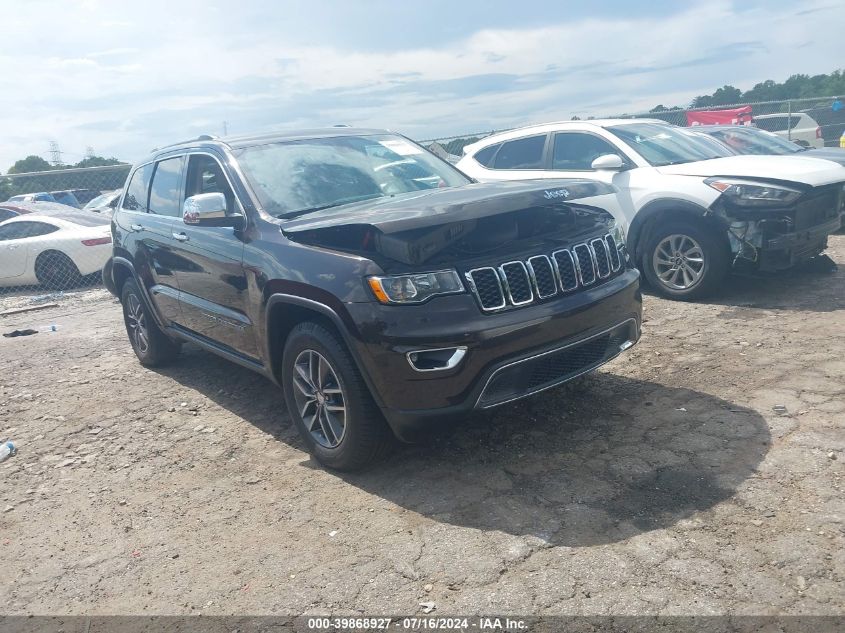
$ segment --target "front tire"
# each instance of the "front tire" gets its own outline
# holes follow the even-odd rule
[[[129,339],[135,353],[142,365],[150,367],[155,367],[165,365],[175,360],[181,349],[181,344],[173,341],[164,334],[155,322],[148,310],[140,291],[134,279],[129,279],[124,283],[121,294],[121,302],[123,307],[124,321]]]
[[[320,324],[312,322],[303,322],[292,329],[284,347],[282,365],[282,381],[288,410],[310,452],[326,467],[343,471],[358,470],[370,464],[385,452],[390,440],[390,432],[363,379],[358,368],[344,344],[335,334]]]
[[[691,300],[700,298],[712,293],[719,287],[730,269],[730,250],[726,241],[712,229],[694,223],[680,222],[670,222],[654,231],[646,243],[641,262],[642,271],[652,288],[664,297],[677,300]]]

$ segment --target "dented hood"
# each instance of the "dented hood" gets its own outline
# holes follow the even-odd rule
[[[771,156],[755,155],[742,155],[657,167],[662,174],[707,177],[741,177],[795,182],[811,186],[820,186],[845,181],[845,169],[841,166],[826,160],[811,157],[776,155]]]
[[[534,207],[566,202],[616,192],[612,186],[594,181],[579,179],[547,180],[509,182],[475,183],[460,187],[434,189],[369,200],[320,211],[294,219],[280,222],[284,233],[294,233],[347,225],[370,225],[387,234],[422,228],[447,223],[478,219]]]

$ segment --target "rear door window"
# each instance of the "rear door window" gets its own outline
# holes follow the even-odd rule
[[[132,177],[122,204],[123,209],[131,211],[146,212],[147,210],[149,186],[154,167],[152,163],[139,167],[135,172]]]
[[[619,155],[619,151],[607,141],[595,135],[580,132],[555,133],[554,143],[552,169],[559,170],[592,170],[592,162],[600,156],[610,154]]]
[[[181,156],[174,158],[162,160],[157,163],[150,191],[149,212],[153,214],[174,217],[180,217],[182,185],[182,166],[185,158]]]
[[[543,160],[547,135],[543,134],[514,140],[503,143],[495,157],[494,168],[499,169],[528,170],[533,169],[543,169]]]

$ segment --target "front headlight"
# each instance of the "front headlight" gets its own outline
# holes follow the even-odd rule
[[[730,198],[732,202],[744,206],[782,206],[791,204],[800,197],[802,191],[780,185],[775,185],[737,179],[715,178],[708,178],[703,182]]]
[[[445,270],[436,272],[389,276],[374,276],[367,278],[368,285],[378,300],[385,304],[419,304],[437,295],[454,294],[464,292],[464,287],[457,272],[453,270]]]

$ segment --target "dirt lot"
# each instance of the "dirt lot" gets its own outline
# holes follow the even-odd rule
[[[842,491],[845,436],[845,236],[837,236],[829,252],[841,267],[835,273],[799,272],[768,279],[733,278],[714,302],[682,305],[647,296],[642,343],[576,388],[563,388],[474,419],[422,446],[399,447],[387,462],[368,473],[349,476],[327,472],[310,460],[286,415],[282,396],[268,381],[195,348],[186,348],[180,364],[158,372],[142,369],[128,347],[117,303],[101,289],[60,298],[61,307],[0,319],[1,331],[56,323],[59,331],[0,341],[0,435],[19,442],[20,453],[0,466],[0,553],[3,567],[0,600],[5,614],[186,614],[417,613],[421,602],[434,602],[434,613],[563,614],[843,614],[845,603],[845,505]]]

